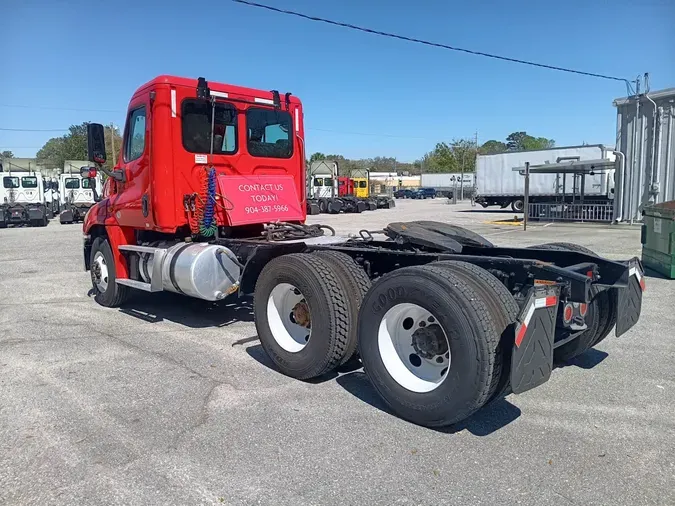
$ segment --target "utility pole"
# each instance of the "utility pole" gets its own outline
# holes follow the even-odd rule
[[[114,136],[115,132],[114,125],[111,121],[110,129],[111,127],[111,150],[112,154],[113,168],[116,164],[115,156]]]
[[[526,232],[527,228],[529,209],[529,198],[530,176],[530,165],[528,161],[525,164],[524,199],[524,206],[523,213],[524,211],[523,224],[524,228],[522,229]]]
[[[462,159],[461,170],[460,175],[461,173],[460,186],[460,200],[464,201],[463,200],[463,186],[465,161],[466,149],[462,149]]]

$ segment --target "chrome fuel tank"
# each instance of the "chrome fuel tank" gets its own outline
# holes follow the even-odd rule
[[[162,259],[162,286],[164,290],[187,295],[193,297],[211,301],[219,300],[232,293],[238,289],[241,270],[233,252],[226,247],[205,243],[179,243],[166,248],[162,248],[165,252]],[[145,254],[141,256],[140,269],[143,280],[149,283],[155,258],[152,254]]]

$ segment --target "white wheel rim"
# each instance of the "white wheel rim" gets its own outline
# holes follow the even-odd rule
[[[94,283],[97,289],[102,293],[106,292],[108,285],[108,271],[106,262],[105,258],[101,252],[97,252],[94,257],[94,263],[98,271],[98,274],[95,274]]]
[[[293,353],[300,352],[308,343],[311,337],[311,312],[304,296],[297,287],[287,283],[281,283],[272,290],[268,299],[267,310],[267,318],[270,330],[277,344],[287,351]]]
[[[408,303],[401,303],[388,310],[380,324],[378,332],[378,348],[383,363],[390,376],[400,385],[408,390],[418,393],[430,392],[442,384],[446,377],[451,361],[451,357],[447,335],[433,314],[419,305]],[[425,337],[434,336],[435,348],[424,344]],[[437,354],[433,348],[447,351]],[[416,342],[416,348],[412,341]]]

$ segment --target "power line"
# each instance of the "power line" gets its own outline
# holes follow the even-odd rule
[[[33,109],[52,110],[74,111],[77,112],[96,112],[115,113],[120,111],[111,110],[93,109],[80,108],[58,107],[47,106],[37,105],[30,105],[8,104],[0,104],[0,107]]]
[[[463,48],[448,45],[425,40],[382,31],[360,26],[305,14],[295,11],[278,8],[246,0],[230,0],[233,2],[274,12],[298,17],[312,21],[320,22],[381,36],[425,45],[480,56],[516,63],[570,73],[603,79],[623,82],[630,87],[630,82],[626,79],[618,77],[589,72],[519,59]]]
[[[6,131],[27,132],[61,132],[68,131],[68,129],[31,129],[11,128],[0,128],[0,131]]]

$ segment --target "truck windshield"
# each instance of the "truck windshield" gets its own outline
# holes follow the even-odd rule
[[[25,177],[21,177],[21,186],[24,188],[37,188],[38,184],[37,179],[37,177],[33,176],[29,176]]]
[[[16,177],[5,176],[4,178],[3,176],[3,187],[6,188],[19,188],[19,179],[20,178]]]
[[[290,158],[293,153],[292,130],[292,121],[289,112],[252,107],[246,110],[247,132],[247,150],[253,157]]]
[[[93,185],[91,184],[92,182],[93,181],[88,178],[83,178],[82,181],[82,188],[87,189],[93,188],[92,187]]]
[[[182,102],[182,140],[184,148],[190,153],[210,153],[212,108],[211,104],[202,100],[187,99]],[[237,132],[236,123],[237,111],[231,104],[218,102],[215,106],[214,133],[214,154],[234,154],[237,150]]]
[[[79,189],[80,187],[80,179],[76,178],[67,178],[65,179],[65,183],[64,185],[66,189]]]
[[[358,186],[360,188],[367,188],[367,181],[359,181]]]

